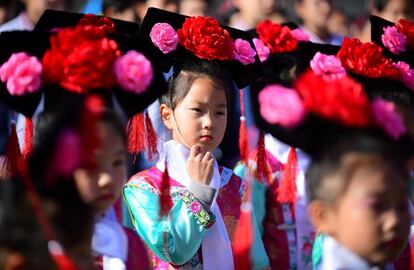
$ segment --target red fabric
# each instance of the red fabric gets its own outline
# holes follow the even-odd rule
[[[277,200],[282,203],[289,203],[293,205],[296,200],[296,193],[297,195],[296,186],[297,164],[297,157],[295,149],[291,147],[289,151],[288,158],[287,162],[284,169],[280,183],[280,185],[277,190]]]
[[[382,52],[382,48],[373,42],[363,43],[359,40],[355,38],[345,38],[340,49],[337,54],[338,59],[340,60],[345,69],[354,73],[360,75],[370,78],[384,78],[397,80],[401,77],[401,73],[399,69],[395,67],[392,60],[385,57]]]
[[[316,75],[311,71],[308,71],[299,78],[295,84],[295,88],[301,96],[307,111],[320,116],[328,120],[335,121],[348,126],[357,127],[365,127],[374,124],[371,108],[368,97],[364,91],[362,85],[347,76],[340,79],[328,82],[320,76]]]
[[[232,60],[233,42],[228,31],[221,28],[219,23],[216,19],[209,17],[203,17],[199,16],[195,17],[187,18],[182,26],[177,32],[180,44],[199,58],[210,60],[216,59],[223,60]]]
[[[30,154],[31,154],[33,147],[33,131],[34,129],[33,122],[32,118],[26,118],[25,121],[25,127],[24,144],[24,148],[22,153],[24,158],[27,159]]]
[[[56,264],[58,269],[61,270],[76,270],[78,269],[75,264],[74,264],[70,258],[63,254],[52,254],[53,259]]]
[[[146,140],[148,155],[149,160],[154,160],[158,155],[157,144],[158,146],[158,138],[156,133],[154,129],[150,118],[147,111],[146,111],[145,116]]]
[[[400,19],[397,24],[396,26],[399,32],[403,34],[407,37],[407,47],[412,50],[413,48],[414,50],[414,23],[411,22],[404,19]]]
[[[264,43],[270,49],[272,53],[283,53],[290,52],[294,51],[297,47],[298,42],[296,38],[293,37],[289,28],[290,27],[280,25],[269,20],[264,20],[257,25],[256,30],[259,37]]]
[[[111,28],[107,22],[108,19],[92,21],[91,19],[86,19],[81,23],[74,27],[60,29],[50,40],[50,48],[45,54],[42,61],[43,65],[43,73],[44,79],[47,84],[58,84],[69,91],[80,93],[86,93],[93,89],[109,89],[117,84],[113,71],[113,64],[117,58],[121,53],[116,42],[106,37]],[[105,21],[103,24],[99,22]],[[94,25],[96,21],[97,25]]]
[[[145,148],[145,140],[144,119],[144,115],[141,113],[136,113],[128,122],[127,130],[128,132],[128,151],[135,156],[139,153],[143,151]]]

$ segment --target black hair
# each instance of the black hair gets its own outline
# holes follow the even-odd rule
[[[106,10],[110,8],[114,9],[115,12],[123,12],[135,6],[139,1],[137,0],[104,0],[102,4],[102,11],[105,13]]]
[[[174,71],[168,82],[168,90],[166,94],[160,98],[160,103],[164,104],[173,109],[183,100],[190,90],[193,83],[197,78],[206,77],[212,80],[215,87],[224,90],[226,95],[227,106],[229,109],[230,103],[229,93],[234,87],[233,82],[228,72],[221,63],[214,61],[196,60],[198,61],[188,61],[179,66],[178,65],[174,66]]]
[[[373,3],[373,8],[380,12],[384,11],[387,6],[392,0],[374,0]],[[407,2],[411,5],[413,5],[414,3],[414,1],[412,0],[407,0]]]
[[[362,131],[357,131],[338,139],[312,158],[311,164],[307,171],[306,177],[307,181],[307,193],[309,201],[320,200],[332,204],[344,193],[353,175],[357,168],[371,162],[376,161],[386,164],[398,171],[404,179],[408,179],[408,171],[406,166],[410,156],[409,150],[404,145],[394,141],[379,132],[375,133]],[[365,163],[362,158],[355,163],[344,165],[344,157],[350,154],[355,154],[367,157]],[[326,181],[339,181],[336,189],[327,188]],[[333,180],[328,176],[339,175]]]

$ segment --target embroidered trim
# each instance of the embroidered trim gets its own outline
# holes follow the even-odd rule
[[[148,191],[155,194],[159,194],[159,192],[155,187],[148,183],[148,179],[147,181],[146,178],[150,179],[149,177],[145,176],[141,177],[140,177],[133,179],[126,184],[126,186],[130,186],[136,188],[142,189]]]
[[[164,231],[163,235],[164,245],[164,254],[166,258],[169,263],[172,263],[172,260],[169,254],[168,249],[168,231]]]
[[[184,203],[185,203],[189,210],[194,216],[196,219],[198,224],[202,225],[203,227],[207,229],[211,227],[215,222],[215,218],[214,214],[209,211],[208,212],[202,207],[201,203],[197,200],[195,196],[187,190],[186,190],[182,192],[181,193],[182,199]]]

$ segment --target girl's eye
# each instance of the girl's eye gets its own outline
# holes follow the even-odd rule
[[[223,111],[220,111],[216,113],[221,116],[225,116],[226,114],[227,113]]]
[[[120,159],[115,159],[112,164],[113,164],[114,167],[122,166],[126,163],[125,162],[124,158],[118,158]]]
[[[200,113],[198,112],[201,112],[201,109],[199,108],[191,108],[190,110]]]

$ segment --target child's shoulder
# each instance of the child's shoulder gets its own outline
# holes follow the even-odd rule
[[[150,191],[154,193],[159,193],[159,186],[158,181],[162,176],[162,172],[157,169],[156,167],[153,167],[146,170],[141,171],[132,176],[128,181],[126,185],[131,187],[138,188]]]

